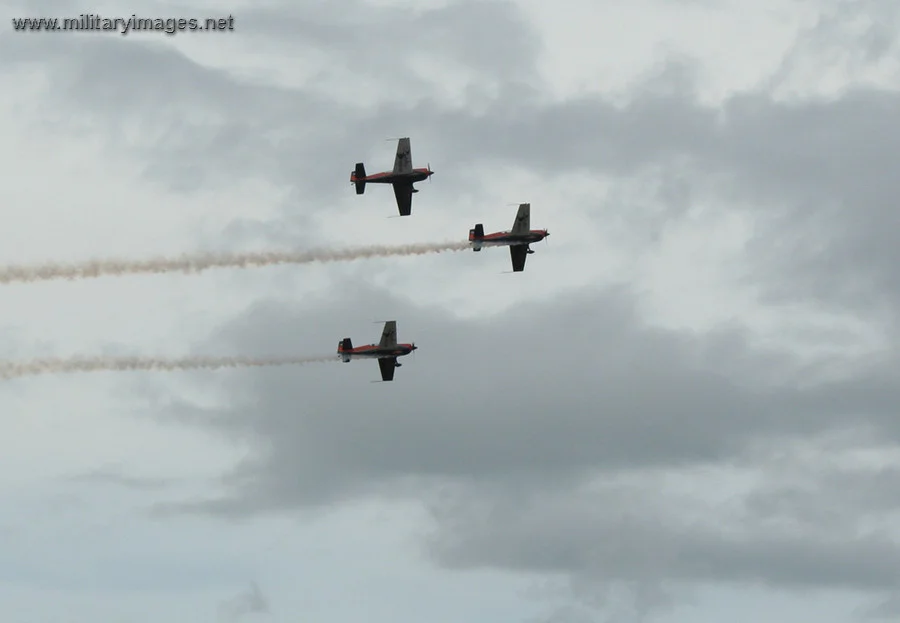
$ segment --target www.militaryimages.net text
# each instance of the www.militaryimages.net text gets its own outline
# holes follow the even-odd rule
[[[31,32],[117,32],[123,35],[144,32],[158,32],[171,35],[181,32],[220,31],[234,31],[234,18],[231,14],[226,17],[210,18],[146,18],[133,15],[129,17],[107,17],[92,13],[66,18],[11,18],[14,31]]]

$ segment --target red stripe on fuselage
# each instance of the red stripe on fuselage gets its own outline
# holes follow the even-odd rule
[[[357,178],[355,172],[351,172],[351,182],[359,182],[363,181],[376,183],[381,182],[389,182],[395,180],[401,180],[410,177],[422,175],[427,175],[433,173],[427,168],[419,168],[405,173],[383,172],[370,174],[364,178]]]
[[[530,240],[535,237],[542,238],[546,233],[542,230],[531,230],[524,234],[513,234],[509,232],[496,232],[491,234],[487,234],[479,239],[470,234],[470,240],[474,241],[478,241],[478,240],[487,242],[494,241],[509,241]]]
[[[356,347],[351,350],[347,351],[339,349],[339,354],[361,355],[382,356],[400,356],[408,354],[412,351],[412,344],[398,344],[396,348],[388,349],[379,347],[378,345],[367,345]]]
[[[386,178],[391,176],[394,174],[391,172],[383,172],[371,174],[365,177],[363,181],[374,181],[380,179]]]

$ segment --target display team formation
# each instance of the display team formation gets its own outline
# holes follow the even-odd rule
[[[429,165],[424,168],[414,168],[412,162],[410,137],[399,138],[393,170],[366,175],[364,163],[359,162],[351,173],[350,182],[354,184],[358,195],[364,194],[367,183],[392,185],[400,216],[412,216],[412,195],[418,192],[413,183],[427,180],[434,174]],[[485,234],[483,224],[477,223],[469,232],[468,241],[476,252],[487,246],[509,246],[513,272],[524,272],[527,255],[534,253],[529,244],[539,242],[549,235],[548,230],[530,230],[530,203],[522,203],[519,207],[511,230]],[[377,358],[383,382],[393,381],[395,369],[402,366],[396,359],[409,354],[417,349],[414,343],[398,343],[396,320],[386,321],[379,343],[353,347],[351,338],[345,338],[339,342],[337,352],[345,363],[354,358]]]
[[[246,253],[207,253],[145,259],[110,259],[71,263],[54,263],[0,266],[0,284],[66,279],[87,279],[110,275],[180,272],[194,273],[213,268],[261,266],[321,262],[350,261],[364,258],[414,255],[471,249],[477,253],[485,247],[509,246],[513,273],[524,272],[527,255],[534,253],[529,245],[541,241],[549,235],[547,230],[531,230],[530,225],[530,203],[521,203],[510,231],[485,233],[483,224],[479,223],[469,230],[468,241],[359,247],[347,249],[319,249]],[[349,362],[354,359],[377,359],[382,382],[393,381],[396,368],[401,366],[397,359],[416,351],[415,343],[398,343],[396,319],[385,322],[379,343],[355,346],[348,336],[338,342],[337,355],[313,357],[190,357],[179,359],[136,357],[99,357],[59,359],[54,358],[25,361],[0,361],[0,380],[41,374],[111,370],[163,370],[285,365],[298,365],[326,361]],[[434,173],[429,167],[413,168],[409,137],[399,138],[393,169],[368,175],[363,162],[357,163],[349,178],[358,195],[364,195],[367,184],[391,184],[400,216],[412,216],[412,196],[419,191],[413,185],[430,178]]]

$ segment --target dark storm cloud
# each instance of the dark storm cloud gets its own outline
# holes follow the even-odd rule
[[[828,525],[799,526],[790,513],[753,514],[729,511],[726,505],[711,504],[692,509],[689,501],[665,494],[665,477],[659,476],[628,487],[594,487],[592,491],[569,489],[538,493],[524,500],[496,491],[477,496],[467,491],[458,502],[435,505],[436,526],[428,550],[440,564],[459,571],[483,568],[571,577],[571,597],[598,612],[608,611],[616,600],[646,617],[627,620],[642,620],[665,609],[674,601],[683,602],[690,587],[700,585],[756,586],[814,595],[838,591],[866,595],[880,603],[900,587],[896,561],[900,553],[897,541],[884,531],[863,530],[861,522],[838,528]],[[858,519],[874,517],[857,508]],[[696,511],[686,516],[685,508]]]
[[[686,502],[666,498],[661,479],[648,479],[636,486],[588,491],[569,490],[533,496],[526,500],[515,500],[493,493],[480,499],[467,496],[462,507],[439,507],[435,514],[439,527],[431,552],[446,565],[456,569],[488,567],[556,573],[582,573],[602,582],[649,580],[750,582],[785,588],[829,588],[855,590],[891,590],[900,586],[900,570],[895,566],[900,548],[887,534],[858,535],[858,525],[824,534],[819,530],[795,529],[791,514],[744,515],[732,518],[721,512],[723,522],[715,528],[710,521],[687,521],[681,514]]]
[[[711,338],[652,330],[638,322],[628,292],[586,293],[513,310],[489,321],[463,321],[353,282],[335,289],[329,302],[299,309],[282,303],[260,306],[212,341],[231,342],[239,352],[331,352],[339,339],[349,334],[357,343],[377,341],[380,325],[359,322],[361,317],[397,318],[401,339],[421,344],[415,362],[408,357],[393,386],[366,383],[379,377],[373,361],[247,375],[250,385],[226,390],[228,407],[212,419],[204,415],[198,423],[242,431],[261,440],[268,450],[239,468],[229,482],[236,487],[236,498],[209,506],[230,513],[310,505],[412,479],[433,480],[563,483],[600,469],[611,470],[653,466],[678,466],[728,460],[755,439],[808,434],[858,421],[880,427],[890,439],[899,433],[889,417],[888,395],[857,390],[846,401],[832,402],[833,386],[853,390],[869,382],[866,376],[817,386],[813,378],[804,379],[813,387],[801,391],[790,384],[796,369],[786,355],[753,349],[740,334],[720,334]],[[771,376],[782,378],[782,385],[771,386]]]
[[[748,491],[745,478],[708,480],[710,465],[694,471],[691,490],[675,495],[666,486],[678,473],[640,470],[607,474],[589,488],[571,488],[520,493],[483,486],[462,488],[432,499],[432,510],[436,525],[428,550],[443,564],[455,569],[491,568],[572,575],[575,594],[595,602],[614,588],[629,590],[635,607],[655,609],[646,602],[646,594],[671,594],[692,583],[752,584],[785,590],[836,590],[869,594],[877,603],[868,614],[885,616],[897,602],[900,580],[896,564],[900,551],[890,518],[900,507],[892,469],[847,464],[848,455],[862,450],[897,450],[897,446],[877,440],[877,433],[850,428],[840,432],[787,442],[760,442],[758,451],[736,454],[732,465],[757,472]],[[695,501],[706,491],[723,500],[717,503]]]
[[[883,532],[859,533],[862,523],[896,509],[890,470],[880,473],[833,464],[826,459],[844,450],[894,446],[900,439],[891,404],[897,367],[889,360],[851,369],[842,380],[821,380],[784,353],[755,349],[736,327],[699,335],[649,329],[638,318],[631,293],[624,289],[569,295],[541,305],[521,306],[492,319],[464,320],[357,282],[345,282],[325,301],[259,304],[209,340],[245,352],[320,352],[348,334],[359,344],[377,340],[381,327],[360,318],[397,318],[401,338],[421,345],[415,360],[407,357],[393,384],[368,384],[379,376],[374,361],[242,374],[242,381],[219,386],[225,408],[210,411],[185,401],[168,405],[169,416],[212,430],[253,440],[259,450],[224,478],[225,497],[165,504],[163,511],[240,515],[315,508],[365,494],[428,500],[436,525],[426,551],[440,565],[462,569],[484,567],[568,575],[579,586],[577,599],[595,600],[615,587],[629,587],[636,610],[650,613],[674,598],[669,585],[702,582],[751,583],[801,590],[822,588],[860,590],[876,596],[895,589],[897,545]],[[683,469],[725,469],[728,465],[763,471],[750,493],[736,493],[739,511],[688,502],[668,491],[661,473]],[[821,461],[778,463],[778,450],[813,439]],[[599,478],[602,484],[585,490],[586,481]],[[830,446],[820,439],[837,436]]]
[[[680,463],[726,456],[730,430],[735,440],[756,426],[757,410],[769,397],[755,398],[715,374],[685,368],[686,345],[676,337],[637,327],[626,300],[614,295],[586,296],[511,313],[493,322],[465,322],[358,284],[336,289],[327,304],[303,311],[282,304],[260,307],[214,341],[238,340],[238,350],[315,352],[332,351],[339,338],[350,334],[357,343],[377,341],[381,326],[359,322],[361,317],[397,318],[401,339],[422,344],[414,362],[408,357],[393,386],[367,384],[378,376],[373,361],[299,371],[285,370],[254,376],[253,387],[228,398],[235,406],[222,414],[225,421],[277,445],[259,464],[245,467],[250,508],[313,503],[398,477],[470,478],[543,475],[552,479],[595,465]]]

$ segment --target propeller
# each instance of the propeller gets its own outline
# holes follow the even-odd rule
[[[429,175],[428,178],[430,184],[432,182],[431,178],[434,172],[433,172],[430,167],[430,163],[431,162],[427,163],[427,170],[429,171]]]

